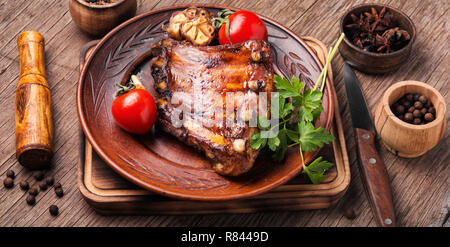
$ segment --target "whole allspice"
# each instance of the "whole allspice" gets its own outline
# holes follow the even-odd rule
[[[9,188],[8,189],[13,187],[14,185],[14,180],[12,178],[8,177],[4,179],[3,183],[5,188]]]
[[[39,188],[37,186],[33,186],[28,192],[30,195],[34,196],[38,195],[39,191]]]
[[[39,186],[41,190],[41,191],[45,191],[48,187],[47,183],[45,181],[41,181],[39,184]]]
[[[55,190],[54,190],[56,195],[60,198],[64,196],[64,193],[62,187],[57,187],[59,188],[55,188]]]
[[[351,208],[346,208],[344,212],[344,216],[349,219],[352,220],[356,218],[356,215],[353,209]]]
[[[6,172],[6,176],[12,179],[16,178],[15,177],[15,172],[13,170],[9,170]]]
[[[37,172],[34,176],[37,181],[41,181],[44,177],[44,173],[42,171],[38,171],[40,172]]]
[[[49,211],[52,216],[57,216],[59,213],[59,209],[56,205],[52,205],[49,207]]]
[[[426,124],[434,120],[436,116],[436,110],[429,99],[425,95],[417,94],[406,94],[391,105],[391,109],[394,114],[401,120],[408,123],[416,125]]]
[[[52,176],[50,176],[46,178],[45,181],[48,186],[52,186],[54,183],[54,177]]]
[[[36,202],[35,196],[33,195],[29,195],[26,197],[26,201],[28,205],[34,205]]]
[[[21,189],[25,191],[27,191],[29,189],[29,185],[27,181],[21,181],[20,184],[19,183]]]

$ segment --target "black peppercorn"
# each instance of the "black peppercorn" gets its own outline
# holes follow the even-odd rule
[[[421,110],[423,106],[422,102],[418,101],[417,100],[414,104],[414,106],[415,108],[420,110],[420,108]]]
[[[413,95],[412,94],[408,94],[404,97],[409,101],[413,101],[414,99]]]
[[[13,170],[9,170],[6,172],[6,176],[12,179],[16,178],[15,177],[15,172]]]
[[[422,108],[420,111],[421,114],[424,115],[428,112],[427,109],[428,108]]]
[[[414,109],[415,110],[414,106],[411,106],[408,110],[408,112],[413,113]]]
[[[419,98],[419,100],[422,104],[426,104],[428,100],[425,96],[421,95]]]
[[[404,116],[404,120],[409,123],[411,123],[413,120],[413,114],[411,113],[406,113]]]
[[[34,196],[38,195],[39,191],[39,188],[37,186],[33,186],[28,192],[29,194]]]
[[[414,123],[416,125],[418,125],[422,123],[422,122],[421,118],[414,118],[413,124]]]
[[[424,117],[427,122],[430,122],[434,120],[434,115],[430,113],[426,113]]]
[[[38,181],[41,181],[44,177],[44,173],[42,172],[37,172],[34,177],[36,177],[34,178]]]
[[[52,186],[54,183],[54,177],[52,176],[48,176],[50,177],[47,177],[45,181],[47,182],[45,183],[49,186]]]
[[[55,194],[59,197],[61,197],[59,198],[63,197],[64,193],[62,188],[60,186],[59,188],[55,188]]]
[[[41,190],[42,191],[46,190],[48,187],[47,183],[44,181],[43,181],[39,183],[39,186]]]
[[[59,213],[59,209],[56,205],[52,205],[49,207],[49,211],[52,216],[57,216]]]
[[[26,197],[26,201],[28,205],[34,205],[36,203],[35,196],[31,195],[29,195]]]
[[[19,183],[21,189],[25,191],[27,191],[29,189],[29,185],[27,181],[21,181],[20,184]]]
[[[4,179],[3,183],[5,188],[12,188],[14,185],[14,180],[12,178],[8,177]]]
[[[61,188],[62,187],[60,183],[58,182],[54,184],[54,188],[56,189],[57,188]]]
[[[435,114],[436,112],[434,107],[432,106],[428,108],[428,112],[432,114]]]
[[[411,106],[411,102],[406,100],[405,100],[403,104],[402,104],[405,108],[409,108]]]
[[[403,114],[405,111],[405,107],[401,105],[398,105],[396,108],[397,115],[398,114]]]
[[[414,101],[418,101],[421,95],[417,94],[414,94],[413,99]]]
[[[421,111],[416,109],[416,110],[413,111],[413,115],[415,118],[419,118],[423,116],[422,115]]]
[[[356,215],[353,209],[352,208],[348,208],[346,209],[345,209],[344,213],[345,217],[351,220],[356,218]]]

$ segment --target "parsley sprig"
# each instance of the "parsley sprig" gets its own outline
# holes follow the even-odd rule
[[[297,78],[293,76],[290,81],[286,78],[274,74],[275,86],[278,92],[279,112],[279,119],[278,124],[270,127],[269,120],[261,115],[258,119],[258,126],[260,130],[269,131],[277,131],[273,137],[265,137],[259,133],[253,134],[251,138],[251,147],[254,149],[260,149],[264,148],[270,152],[272,158],[276,161],[282,161],[288,148],[294,146],[298,146],[301,158],[301,162],[303,167],[302,173],[306,175],[313,184],[320,184],[326,177],[325,173],[333,164],[323,160],[319,157],[306,167],[303,152],[313,152],[327,144],[331,143],[334,139],[333,135],[327,131],[322,127],[315,128],[314,123],[319,117],[323,110],[322,103],[323,91],[325,83],[327,70],[332,59],[336,51],[344,36],[342,33],[334,47],[329,51],[326,63],[322,72],[316,82],[313,88],[305,88],[305,85]]]

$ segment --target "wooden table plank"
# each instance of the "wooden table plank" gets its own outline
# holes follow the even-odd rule
[[[24,192],[19,189],[18,183],[23,180],[33,181],[32,173],[18,164],[15,157],[14,107],[4,107],[0,113],[0,174],[3,179],[8,169],[13,169],[17,175],[15,188],[8,190],[0,188],[0,226],[376,226],[361,183],[348,109],[344,102],[341,106],[340,112],[342,116],[352,173],[350,188],[342,200],[330,209],[295,212],[280,211],[245,214],[166,216],[120,216],[106,217],[96,214],[83,199],[77,188],[76,165],[78,161],[79,135],[80,128],[76,114],[75,98],[78,75],[78,55],[81,47],[91,39],[80,31],[72,21],[68,9],[68,1],[48,0],[29,1],[19,0],[15,1],[8,0],[0,2],[0,67],[0,104],[8,106],[13,106],[15,89],[18,78],[18,52],[15,39],[20,32],[31,29],[39,30],[46,38],[46,67],[53,98],[53,115],[55,126],[55,154],[52,169],[48,172],[64,185],[65,196],[58,200],[52,190],[41,192],[34,207],[26,205]],[[442,93],[448,104],[450,87],[449,82],[450,61],[448,44],[449,34],[447,26],[449,6],[449,1],[418,0],[410,1],[377,0],[372,2],[386,3],[399,8],[409,15],[416,25],[418,36],[409,60],[395,72],[383,75],[368,75],[357,72],[373,115],[382,93],[393,83],[408,79],[418,80],[430,84]],[[450,205],[450,150],[449,132],[448,127],[442,142],[423,156],[415,159],[407,159],[396,157],[380,146],[380,152],[388,169],[393,189],[395,206],[399,225],[408,226],[449,226],[448,217]],[[181,3],[200,2],[212,2],[251,10],[275,20],[291,29],[298,34],[316,37],[331,46],[338,35],[339,20],[345,10],[364,1],[329,1],[323,0],[265,1],[224,0],[212,1],[138,0],[138,14],[154,9]],[[341,72],[343,60],[339,55],[333,63],[337,95],[341,99],[345,98]],[[60,215],[55,218],[48,213],[48,208],[52,203],[60,206]],[[352,221],[344,217],[343,210],[347,208],[353,208],[358,217]]]

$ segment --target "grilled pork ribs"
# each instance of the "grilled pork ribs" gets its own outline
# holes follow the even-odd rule
[[[184,143],[204,152],[211,161],[213,169],[218,173],[224,175],[235,176],[245,173],[252,167],[259,152],[250,147],[250,139],[252,134],[259,131],[255,124],[250,127],[249,122],[256,123],[257,107],[259,100],[258,93],[267,92],[267,99],[273,90],[273,82],[272,51],[269,43],[261,40],[252,40],[237,44],[212,46],[195,46],[185,42],[176,41],[171,39],[165,39],[152,46],[152,52],[155,56],[151,62],[152,74],[155,81],[155,88],[158,93],[157,102],[159,112],[158,125],[165,131],[175,136]],[[267,113],[270,106],[270,100],[267,100],[265,106]]]

